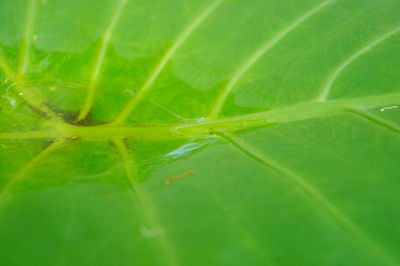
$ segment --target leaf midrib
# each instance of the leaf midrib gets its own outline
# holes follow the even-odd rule
[[[86,140],[111,140],[117,138],[127,138],[157,140],[166,139],[178,139],[213,135],[220,131],[233,132],[238,130],[271,125],[338,115],[350,112],[363,117],[368,116],[368,120],[372,121],[381,126],[389,122],[381,118],[375,118],[368,113],[367,109],[398,104],[400,101],[400,93],[392,93],[378,96],[371,96],[359,98],[332,100],[323,102],[308,102],[297,104],[275,109],[269,111],[246,115],[199,122],[192,122],[172,124],[146,125],[117,125],[109,124],[93,126],[81,126],[70,124],[60,120],[50,120],[46,129],[23,132],[4,132],[0,133],[0,140],[35,139],[51,139],[70,138],[74,139],[78,138]],[[397,126],[395,125],[391,128],[398,133],[400,132]]]
[[[356,114],[360,114],[369,108],[377,107],[396,104],[400,101],[400,93],[377,96],[366,97],[355,99],[344,99],[324,102],[320,103],[314,102],[302,103],[275,109],[270,111],[253,114],[213,120],[164,125],[130,125],[116,126],[109,124],[98,126],[79,126],[70,124],[60,120],[52,119],[47,122],[48,128],[40,131],[33,131],[18,133],[0,133],[0,141],[4,139],[14,139],[18,134],[23,139],[32,139],[41,138],[48,139],[71,138],[80,138],[86,140],[111,140],[116,139],[120,146],[119,153],[123,150],[126,150],[121,153],[127,153],[127,147],[123,144],[121,139],[128,138],[151,139],[164,139],[181,138],[185,137],[214,135],[216,131],[236,131],[242,129],[261,126],[268,126],[277,123],[282,123],[312,119],[320,117],[337,115],[341,113],[352,112]],[[129,166],[127,156],[121,156],[126,158],[122,160],[124,167]],[[126,174],[129,180],[133,171],[127,167]],[[380,124],[372,118],[370,121]],[[35,164],[35,159],[31,164]],[[171,265],[176,264],[172,261]]]

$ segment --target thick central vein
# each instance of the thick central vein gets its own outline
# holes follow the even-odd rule
[[[96,57],[94,63],[93,73],[92,74],[89,82],[87,94],[83,105],[77,118],[78,121],[83,120],[87,116],[91,109],[94,100],[96,87],[100,74],[101,70],[103,66],[104,59],[112,37],[113,32],[115,28],[121,17],[122,12],[128,1],[126,0],[120,0],[116,7],[114,12],[111,18],[110,22],[101,39],[101,43]]]
[[[264,112],[216,120],[193,124],[188,124],[178,127],[180,132],[184,132],[188,134],[200,134],[205,133],[205,128],[214,130],[214,131],[230,129],[233,131],[240,129],[265,125],[269,125],[279,123],[288,123],[296,121],[306,120],[337,115],[345,113],[354,113],[354,109],[362,109],[362,110],[384,106],[396,105],[400,103],[400,93],[394,93],[385,95],[356,98],[334,100],[323,102],[311,102],[301,103]]]
[[[235,131],[248,128],[273,125],[279,123],[288,123],[296,121],[306,120],[337,115],[345,113],[354,113],[354,110],[365,110],[378,107],[398,105],[400,102],[400,93],[394,93],[377,96],[371,96],[362,98],[333,100],[324,102],[316,102],[302,103],[276,109],[270,111],[204,122],[192,122],[176,124],[152,125],[116,125],[110,124],[94,126],[77,126],[58,121],[54,121],[50,123],[49,127],[41,130],[24,132],[4,132],[0,133],[0,140],[46,139],[69,138],[77,138],[89,140],[111,140],[117,138],[127,138],[157,140],[168,139],[178,139],[194,137],[205,137],[213,135],[220,131],[234,132]]]

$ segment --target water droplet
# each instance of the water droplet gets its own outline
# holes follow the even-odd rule
[[[17,94],[20,96],[22,96],[25,95],[21,92]]]
[[[196,150],[207,144],[206,142],[193,142],[181,146],[178,148],[164,155],[164,157],[169,159],[173,159],[185,156],[191,152]]]
[[[399,107],[396,105],[392,106],[387,106],[380,109],[381,112],[383,112],[387,110],[391,110],[396,109]]]
[[[33,35],[32,39],[35,41],[39,38],[38,37],[37,35]]]
[[[15,107],[16,105],[16,100],[12,98],[7,96],[3,96],[3,98],[7,100],[10,104],[11,106]]]

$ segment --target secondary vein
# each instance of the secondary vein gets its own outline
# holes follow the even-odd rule
[[[15,74],[8,62],[7,58],[6,57],[2,48],[0,46],[0,67],[8,80],[13,80],[15,76]]]
[[[26,102],[36,110],[47,115],[50,118],[54,120],[60,120],[59,116],[49,108],[46,105],[43,101],[38,95],[31,91],[25,89],[22,82],[24,77],[28,70],[30,59],[34,24],[37,11],[37,0],[29,0],[27,7],[22,39],[20,51],[18,69],[14,75],[9,75],[11,81],[15,87],[19,92],[19,96]]]
[[[54,141],[49,145],[37,154],[26,163],[3,187],[0,191],[0,201],[1,205],[0,206],[0,211],[3,206],[4,206],[6,199],[5,193],[9,191],[12,187],[14,185],[25,177],[26,177],[26,175],[33,167],[44,158],[64,144],[64,140],[60,139]]]
[[[141,87],[137,90],[135,95],[115,118],[112,124],[122,124],[142,99],[149,91],[152,85],[164,68],[169,60],[172,58],[177,51],[185,42],[188,38],[215,9],[225,0],[213,0],[210,5],[193,20],[182,32],[177,38],[173,44],[162,57],[151,73]]]
[[[397,134],[400,134],[400,126],[392,122],[385,119],[370,112],[362,109],[358,109],[354,108],[350,110],[350,111],[360,116],[369,121],[374,123],[391,131]]]
[[[322,10],[328,5],[334,1],[328,0],[330,1],[325,1],[312,8],[296,19],[287,26],[280,31],[270,39],[265,42],[238,67],[232,76],[228,83],[221,91],[209,113],[207,117],[211,119],[217,117],[228,96],[232,90],[238,82],[249,69],[257,62],[270,50],[290,33],[301,25],[307,20],[314,15]]]
[[[328,97],[331,89],[334,82],[343,72],[348,66],[358,58],[371,50],[375,47],[383,42],[391,36],[399,32],[400,30],[400,25],[399,25],[385,33],[384,34],[368,43],[364,46],[357,50],[341,63],[329,74],[327,79],[326,79],[316,100],[319,101],[325,101]]]
[[[120,139],[113,139],[113,143],[120,157],[121,163],[131,188],[133,195],[137,200],[140,208],[139,212],[143,214],[143,218],[145,222],[151,228],[156,231],[161,232],[165,231],[158,218],[154,209],[154,207],[147,195],[144,189],[143,190],[136,180],[137,172],[136,166],[134,160],[130,155],[125,143]],[[156,242],[159,245],[158,250],[160,250],[164,259],[163,264],[171,266],[176,266],[180,265],[176,256],[175,251],[172,247],[173,247],[166,235],[159,235],[155,236]]]
[[[357,238],[359,242],[367,247],[379,257],[390,265],[399,265],[396,259],[379,243],[364,232],[361,227],[352,220],[322,193],[305,179],[301,176],[295,173],[288,168],[266,156],[250,145],[235,135],[221,132],[219,135],[228,142],[252,159],[279,173],[283,180],[300,192],[314,204],[323,211],[328,213],[333,219]]]
[[[31,46],[32,40],[32,36],[36,12],[37,4],[37,0],[29,0],[27,8],[26,13],[23,36],[20,53],[18,71],[18,75],[22,75],[26,74],[29,65],[30,57]]]
[[[94,61],[93,72],[90,79],[85,100],[76,120],[78,121],[82,120],[87,116],[91,109],[93,105],[96,89],[97,84],[100,74],[101,70],[103,67],[104,59],[110,43],[113,33],[113,32],[121,17],[122,12],[128,1],[129,0],[120,0],[117,4],[108,26],[105,31],[101,39],[101,43],[98,52]]]

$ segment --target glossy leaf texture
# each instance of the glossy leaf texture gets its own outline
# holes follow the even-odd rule
[[[0,265],[186,265],[400,265],[400,162],[400,49],[400,0],[390,0],[115,0],[0,0],[0,231]]]

